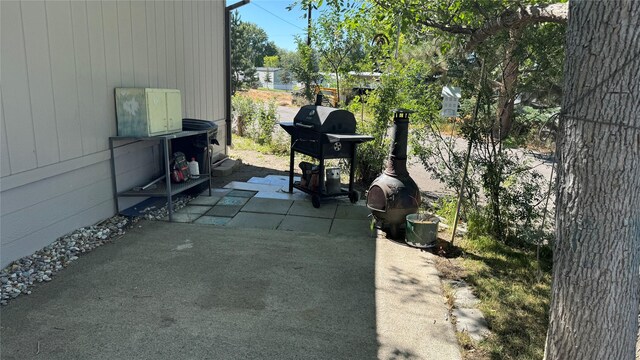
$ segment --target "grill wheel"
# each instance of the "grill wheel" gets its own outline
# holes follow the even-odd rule
[[[320,208],[320,197],[317,195],[312,195],[312,204],[314,208]]]
[[[354,190],[349,193],[349,199],[351,203],[355,203],[359,200],[360,196],[360,194],[359,192]]]

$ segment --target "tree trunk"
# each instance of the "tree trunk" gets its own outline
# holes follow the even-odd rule
[[[507,137],[511,129],[513,116],[515,99],[519,73],[519,60],[516,53],[521,32],[517,29],[512,29],[509,33],[510,36],[506,51],[503,65],[502,86],[499,92],[497,108],[497,121],[494,126],[493,131],[493,135],[495,139],[503,139]]]
[[[638,321],[638,306],[640,299],[640,81],[640,2],[633,0],[609,1],[571,1],[567,34],[563,108],[560,125],[558,181],[556,218],[557,224],[549,327],[544,359],[634,359]]]

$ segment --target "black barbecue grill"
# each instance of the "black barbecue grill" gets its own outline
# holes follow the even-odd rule
[[[302,107],[294,118],[293,122],[281,122],[280,126],[291,135],[290,167],[289,180],[289,192],[292,193],[294,187],[312,195],[312,202],[314,207],[319,208],[321,198],[325,197],[348,196],[353,203],[360,197],[353,187],[357,144],[368,141],[373,140],[373,136],[355,134],[356,128],[355,116],[350,111],[315,105],[308,105]],[[350,166],[349,185],[348,192],[342,189],[337,193],[328,193],[324,187],[324,160],[329,159],[338,159],[340,158],[350,158]],[[319,186],[314,187],[294,181],[294,171],[295,151],[318,160],[317,172]]]

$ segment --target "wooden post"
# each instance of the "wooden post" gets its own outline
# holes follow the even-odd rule
[[[453,246],[456,233],[457,229],[457,225],[459,220],[459,214],[465,185],[468,173],[468,166],[473,143],[472,144],[472,139],[468,139],[468,145],[466,155],[462,181],[459,190],[454,223],[453,226],[453,230],[451,240],[451,245]],[[479,102],[482,90],[482,85],[484,77],[485,66],[483,61],[481,68],[481,72],[478,92],[471,122],[476,120],[479,107]]]

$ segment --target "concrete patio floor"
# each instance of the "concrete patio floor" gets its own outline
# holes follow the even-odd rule
[[[282,199],[260,200],[254,193],[223,226],[198,224],[195,217],[194,223],[140,222],[122,238],[83,256],[49,282],[35,288],[32,295],[21,298],[1,310],[1,359],[206,359],[461,359],[453,327],[448,319],[439,279],[433,264],[433,255],[371,235],[362,225],[362,206],[333,201],[317,209],[307,208],[302,201]],[[260,223],[256,218],[266,207],[270,212],[266,215],[282,217],[276,226],[254,228],[228,226],[234,220],[247,225]],[[205,204],[209,212],[224,196],[214,203]],[[213,201],[202,196],[199,201]]]

